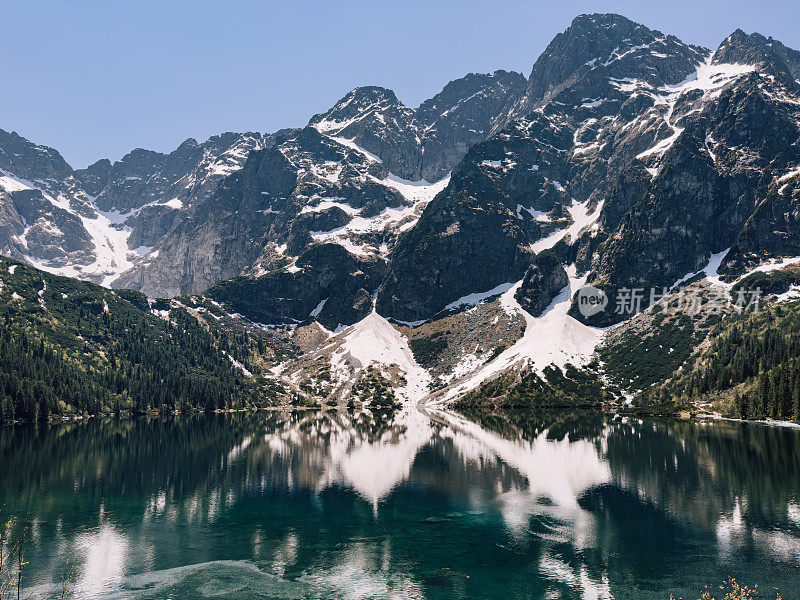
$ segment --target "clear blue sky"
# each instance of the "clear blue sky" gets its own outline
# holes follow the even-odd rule
[[[769,35],[800,49],[800,8],[796,0],[750,2],[693,0],[603,2],[468,0],[439,2],[435,0],[302,2],[186,1],[110,0],[0,1],[1,32],[0,37],[0,127],[58,149],[74,167],[83,167],[101,157],[117,159],[136,146],[168,152],[189,136],[201,140],[221,131],[272,131],[283,127],[304,125],[311,115],[324,110],[355,86],[373,84],[393,88],[402,102],[414,107],[449,81],[470,71],[486,72],[501,68],[520,71],[527,76],[534,61],[555,34],[565,29],[575,15],[588,12],[615,12],[688,41],[713,48],[736,27]]]

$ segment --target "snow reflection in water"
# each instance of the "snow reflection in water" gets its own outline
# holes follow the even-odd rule
[[[696,425],[611,421],[599,415],[527,418],[492,415],[475,421],[448,410],[407,409],[397,414],[300,413],[216,418],[174,424],[159,422],[86,425],[63,430],[58,437],[4,445],[9,470],[1,470],[3,498],[9,509],[33,515],[32,571],[41,574],[36,584],[59,579],[60,557],[69,554],[76,564],[78,591],[85,598],[252,597],[254,590],[271,597],[396,598],[461,598],[497,593],[520,599],[522,588],[540,598],[661,598],[664,590],[685,595],[743,569],[779,582],[800,565],[800,437],[797,431],[736,424]],[[126,444],[107,443],[125,432]]]

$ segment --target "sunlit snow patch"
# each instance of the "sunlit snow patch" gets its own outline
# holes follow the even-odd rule
[[[568,268],[569,283],[539,317],[534,317],[522,308],[513,296],[522,282],[516,284],[500,297],[501,306],[510,314],[521,314],[527,323],[523,337],[493,360],[447,392],[436,404],[449,402],[461,395],[476,388],[482,383],[510,368],[529,366],[540,372],[550,364],[563,368],[569,363],[578,366],[588,363],[605,330],[586,326],[567,314],[571,304],[571,298],[585,283],[586,277],[576,278],[574,265]]]
[[[376,247],[365,244],[358,244],[353,238],[363,234],[383,231],[391,229],[403,232],[413,227],[427,204],[449,184],[449,175],[438,182],[432,183],[423,180],[416,182],[402,179],[390,173],[385,179],[372,178],[375,182],[395,189],[401,193],[408,202],[405,206],[385,208],[379,215],[371,217],[362,217],[359,210],[340,203],[333,199],[325,199],[313,207],[304,207],[303,212],[314,212],[337,205],[353,217],[346,225],[329,231],[314,231],[310,233],[314,241],[339,244],[353,254],[364,256],[376,253],[385,254],[389,251],[388,247]]]
[[[427,395],[431,376],[416,361],[405,337],[384,318],[373,311],[370,315],[341,333],[338,338],[342,345],[336,350],[331,358],[332,370],[341,381],[348,381],[352,376],[352,367],[349,359],[355,359],[363,369],[372,364],[387,366],[396,365],[404,374],[408,384],[398,390],[398,394],[407,402],[417,402]]]
[[[551,248],[561,240],[568,236],[573,241],[578,237],[581,232],[587,228],[595,225],[604,205],[604,200],[599,201],[592,212],[588,212],[591,198],[583,202],[578,202],[573,199],[572,204],[567,209],[573,221],[571,225],[563,229],[558,230],[547,236],[535,242],[531,245],[532,250],[537,253]]]

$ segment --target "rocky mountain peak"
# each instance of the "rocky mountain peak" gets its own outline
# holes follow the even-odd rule
[[[501,89],[506,89],[516,86],[524,86],[525,78],[520,73],[503,70],[497,70],[492,73],[484,74],[470,73],[459,79],[449,82],[438,94],[423,102],[417,110],[418,121],[427,122],[432,122],[441,111],[455,109],[457,104],[473,99],[476,94],[487,94],[490,88],[497,87]]]
[[[109,159],[103,158],[83,169],[76,170],[75,175],[85,190],[94,197],[100,194],[107,183],[112,164]]]
[[[187,149],[193,148],[199,146],[198,141],[194,138],[188,138],[178,146],[178,150]]]
[[[310,120],[308,124],[322,133],[338,133],[358,121],[368,118],[374,119],[383,117],[386,111],[393,109],[411,111],[399,102],[394,91],[378,86],[364,86],[353,89],[335,104],[329,111],[315,115]]]
[[[631,36],[638,30],[649,32],[649,29],[621,15],[613,13],[589,13],[579,15],[574,18],[569,27],[563,34],[567,37],[576,35],[578,36],[586,34],[622,40]]]
[[[62,179],[68,177],[72,174],[72,169],[57,150],[49,147],[32,143],[15,132],[8,132],[0,129],[0,169],[13,173],[26,179],[33,180]]]
[[[800,78],[800,52],[787,47],[779,41],[756,32],[749,34],[738,28],[722,42],[714,54],[713,62],[717,64],[728,63],[752,65],[776,75],[785,73],[793,83]]]
[[[686,44],[677,38],[649,28],[616,14],[585,14],[575,18],[569,28],[555,37],[534,64],[529,78],[526,92],[507,117],[496,124],[493,131],[503,128],[513,119],[526,116],[538,106],[544,105],[567,88],[580,86],[587,96],[605,91],[597,87],[608,82],[609,78],[637,80],[653,86],[673,85],[685,80],[710,53],[706,48]]]
[[[471,145],[486,138],[498,116],[518,99],[525,89],[525,79],[520,73],[501,70],[488,74],[471,73],[449,83],[438,93],[415,109],[401,103],[393,91],[379,86],[367,86],[355,88],[341,99],[327,112],[318,114],[311,118],[309,125],[324,135],[351,142],[379,158],[392,173],[408,180],[434,182],[443,178],[464,155]]]

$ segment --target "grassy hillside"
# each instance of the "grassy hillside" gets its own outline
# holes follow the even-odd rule
[[[183,307],[162,301],[151,307],[146,298],[137,292],[109,290],[100,286],[68,278],[51,275],[4,257],[0,259],[0,421],[45,419],[51,416],[129,411],[133,413],[195,409],[227,409],[274,402],[279,391],[265,379],[250,373],[248,366],[256,349],[248,337],[204,326]]]

